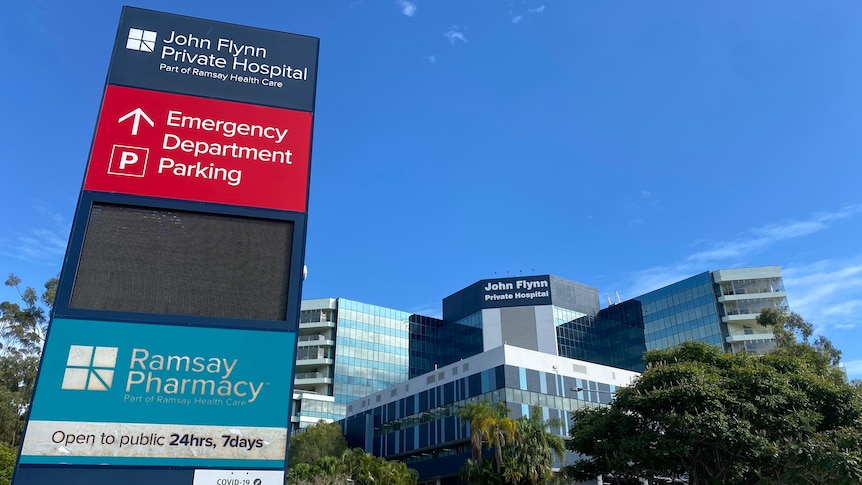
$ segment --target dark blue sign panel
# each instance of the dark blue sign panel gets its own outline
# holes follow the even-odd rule
[[[551,304],[550,291],[550,281],[548,276],[542,277],[522,277],[491,280],[482,280],[478,285],[481,289],[482,308],[490,308],[529,305],[540,305]]]
[[[552,303],[550,275],[505,278],[482,280],[444,299],[443,303],[444,319],[449,320],[455,320],[487,308],[497,308],[523,306],[548,305]]]
[[[260,29],[129,7],[124,7],[111,61],[108,83],[154,90],[202,96],[305,111],[313,111],[317,71],[318,38]]]

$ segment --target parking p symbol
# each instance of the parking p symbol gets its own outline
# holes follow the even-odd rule
[[[112,151],[110,163],[108,169],[108,174],[142,178],[145,174],[149,149],[146,148],[120,145],[114,145]]]
[[[138,156],[136,153],[128,151],[121,151],[121,158],[119,168],[120,170],[124,170],[127,165],[132,165],[138,163]]]

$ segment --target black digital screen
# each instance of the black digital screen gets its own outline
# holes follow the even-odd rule
[[[94,203],[90,212],[70,302],[71,308],[160,314],[265,320],[285,320],[293,230],[293,222],[226,215],[98,203]]]

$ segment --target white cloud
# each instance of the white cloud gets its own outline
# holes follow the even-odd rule
[[[852,205],[831,213],[818,213],[805,220],[766,225],[746,232],[732,240],[709,243],[708,249],[692,253],[673,264],[653,267],[630,274],[623,298],[633,297],[708,270],[743,265],[748,257],[773,245],[787,240],[806,236],[827,229],[831,223],[862,213],[862,205]],[[839,261],[823,261],[810,265],[796,267],[784,265],[782,270],[792,309],[816,325],[844,326],[856,324],[848,319],[862,303],[862,255],[851,260]]]
[[[453,45],[458,41],[465,43],[469,43],[466,37],[462,31],[457,26],[453,26],[443,34],[446,39]]]
[[[512,23],[517,24],[524,20],[524,14],[516,14],[510,9],[509,14]],[[537,14],[542,13],[545,9],[545,4],[535,8],[530,8],[526,11],[528,15]]]
[[[59,266],[65,253],[69,235],[70,226],[61,214],[49,210],[39,203],[35,209],[42,217],[43,222],[40,226],[32,227],[25,232],[17,231],[11,231],[7,233],[7,240],[2,244],[5,248],[3,253],[8,256],[28,261],[50,263]]]
[[[839,328],[846,329],[853,328],[860,324],[860,314],[862,314],[862,253],[852,258],[841,260],[825,260],[799,266],[787,266],[782,269],[785,285],[792,310],[798,313],[815,326],[818,334],[827,328]]]
[[[28,234],[20,234],[18,237],[18,244],[17,249],[19,253],[18,255],[24,259],[43,259],[55,256],[59,256],[63,254],[66,247],[67,239],[55,231],[41,228],[35,228]]]
[[[409,17],[411,17],[415,15],[417,8],[416,3],[406,0],[396,0],[396,4],[401,8],[403,14]]]
[[[695,253],[687,257],[687,261],[703,265],[719,261],[743,257],[761,250],[768,246],[782,241],[805,236],[818,232],[827,228],[829,222],[848,218],[862,212],[862,205],[852,205],[835,212],[816,214],[806,221],[792,221],[776,224],[770,224],[749,232],[733,240],[714,243],[710,249]]]
[[[431,64],[435,64],[437,60],[435,55],[428,55],[430,56],[425,56],[425,59],[429,61]]]
[[[849,379],[857,379],[862,378],[862,359],[855,360],[842,362],[843,367],[844,367]]]
[[[412,313],[439,319],[442,319],[442,311],[440,306],[438,302],[438,304],[427,304],[421,305],[414,307],[409,310]]]
[[[622,300],[630,298],[661,288],[670,284],[692,276],[705,270],[702,269],[698,270],[693,265],[683,264],[672,266],[658,266],[643,270],[634,272],[629,275],[630,285],[620,291]]]

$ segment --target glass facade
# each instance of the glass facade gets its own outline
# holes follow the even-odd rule
[[[711,273],[705,272],[660,289],[600,310],[596,316],[588,315],[560,323],[567,315],[556,309],[558,354],[562,356],[642,372],[644,368],[642,358],[644,352],[648,350],[669,348],[685,341],[699,341],[720,347],[725,351],[731,350],[725,342],[726,335]]]
[[[291,411],[292,416],[301,416],[305,419],[292,423],[291,428],[291,434],[314,424],[321,419],[329,421],[336,421],[344,418],[343,405],[341,414],[334,413],[335,406],[331,399],[321,399],[322,396],[306,393],[301,393],[300,399],[294,399],[292,404]]]
[[[410,378],[424,374],[433,370],[439,366],[443,366],[464,358],[481,353],[482,346],[481,313],[477,313],[454,322],[449,322],[419,315],[411,315],[410,320]]]
[[[335,370],[333,380],[333,393],[336,403],[343,409],[344,404],[351,401],[408,380],[409,372],[410,313],[392,309],[339,298],[336,333]]]
[[[565,357],[592,362],[639,372],[643,372],[642,356],[646,349],[644,335],[644,322],[640,301],[630,300],[599,311],[599,316],[587,315],[556,325],[558,354]]]
[[[677,345],[685,341],[698,341],[717,346],[725,350],[725,342],[711,272],[705,272],[635,298],[642,308],[642,322],[644,330],[646,350],[663,349]],[[614,311],[614,305],[600,312],[600,316],[611,316]],[[629,316],[626,321],[637,325],[636,316]]]
[[[440,328],[446,324],[443,321],[438,319],[414,314],[410,316],[409,355],[409,377],[412,378],[421,375],[434,369],[436,365],[440,364],[438,357],[439,340],[438,336]]]
[[[779,267],[758,267],[702,273],[632,299],[600,310],[596,316],[586,316],[561,323],[565,316],[555,308],[559,355],[637,371],[643,371],[642,356],[643,351],[668,348],[686,341],[700,341],[719,347],[725,352],[762,354],[775,347],[771,330],[756,324],[756,318],[764,308],[788,309]]]
[[[529,415],[529,408],[536,404],[542,407],[544,419],[554,417],[562,419],[564,423],[570,422],[570,414],[576,410],[609,403],[616,388],[608,384],[506,365],[500,365],[446,383],[442,385],[380,405],[350,416],[345,423],[347,439],[355,445],[363,442],[368,426],[373,427],[371,452],[378,456],[401,459],[408,463],[430,459],[468,450],[470,434],[469,424],[462,421],[457,412],[468,402],[488,401],[492,403],[503,402],[510,408],[512,418]],[[552,431],[562,436],[568,433],[564,426]]]

